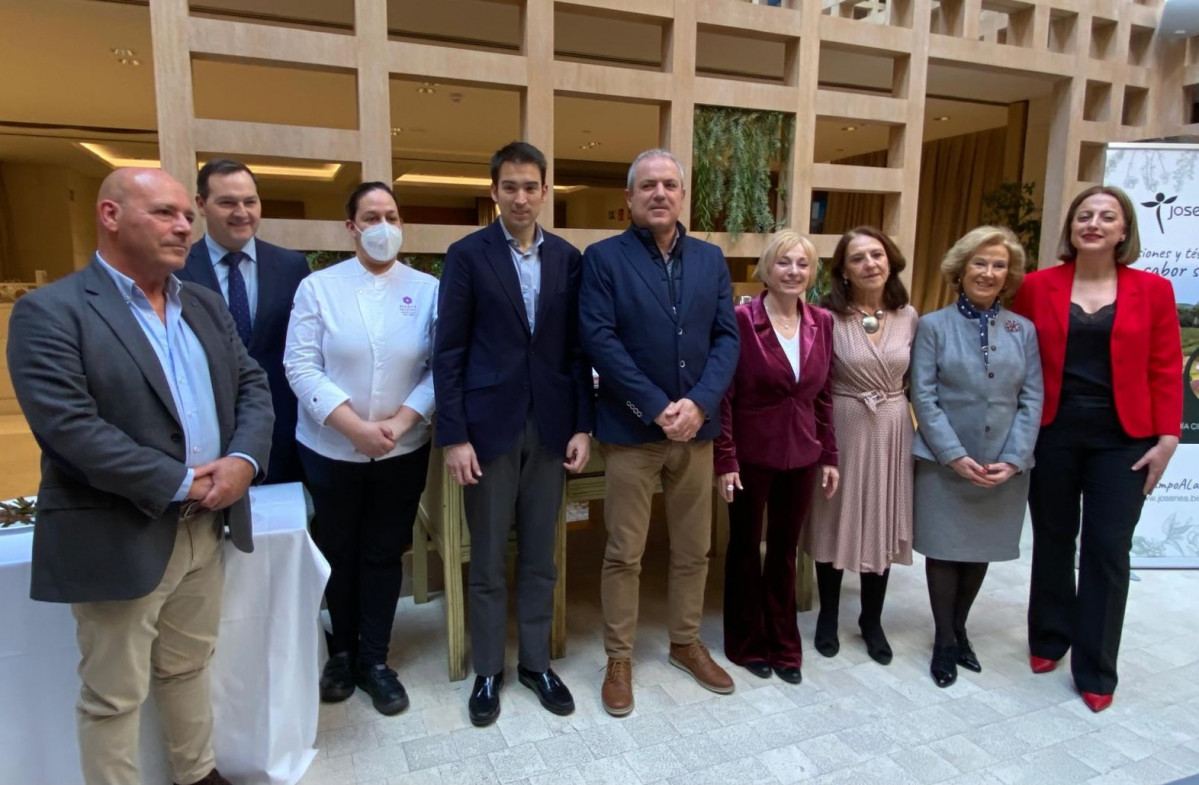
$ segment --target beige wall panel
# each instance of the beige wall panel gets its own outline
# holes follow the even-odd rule
[[[233,154],[275,156],[332,162],[360,160],[359,131],[204,119],[195,119],[192,124],[196,150]],[[189,170],[189,176],[194,177],[194,158]]]
[[[929,59],[961,62],[976,68],[1003,71],[1067,76],[1077,73],[1078,63],[1074,57],[1050,51],[1040,51],[984,42],[980,42],[940,35],[931,35],[929,49]]]
[[[357,67],[357,86],[359,122],[359,158],[362,164],[362,177],[364,181],[377,180],[390,183],[392,179],[392,158],[390,124],[390,93],[387,54],[388,49],[387,30],[387,0],[355,0],[355,16]]]
[[[526,64],[524,56],[460,49],[441,46],[402,42],[389,42],[387,47],[388,69],[393,74],[422,77],[431,80],[442,80],[513,86],[522,86],[526,84]]]
[[[704,77],[695,77],[695,103],[709,105],[729,106],[747,109],[790,112],[795,111],[795,87]]]
[[[758,36],[774,39],[784,36],[791,37],[799,37],[802,33],[802,13],[794,10],[755,4],[730,2],[726,0],[695,0],[697,23],[701,25],[710,25],[730,28],[739,35]]]
[[[193,125],[194,107],[190,55],[188,47],[188,0],[151,0],[150,9],[158,141],[162,168],[186,184],[194,178],[196,149],[193,138]]]
[[[554,75],[555,69],[554,56],[555,24],[553,0],[527,0],[524,12],[523,48],[527,67],[527,86],[521,102],[521,125],[524,139],[544,152],[547,157],[547,181],[552,184],[555,180],[554,152]],[[549,229],[554,227],[554,209],[543,210],[540,222]]]
[[[188,26],[188,40],[193,53],[227,57],[231,59],[253,59],[338,68],[355,68],[357,63],[353,37],[340,34],[212,19],[190,18]]]
[[[869,193],[899,193],[903,190],[905,171],[899,168],[890,168],[818,163],[812,166],[812,188]]]
[[[907,105],[904,100],[887,96],[858,93],[849,93],[818,89],[815,94],[815,112],[819,117],[840,118],[887,124],[902,124],[907,120]]]
[[[913,31],[906,28],[866,23],[821,14],[819,25],[819,36],[822,43],[835,44],[840,48],[876,54],[890,53],[901,54],[912,52]]]
[[[582,96],[605,96],[657,102],[668,102],[673,95],[672,80],[669,74],[653,71],[619,67],[559,61],[552,63],[553,86],[556,92]]]
[[[675,0],[582,0],[574,2],[558,2],[563,10],[574,11],[585,8],[589,13],[608,11],[621,16],[641,16],[665,19],[674,17]]]

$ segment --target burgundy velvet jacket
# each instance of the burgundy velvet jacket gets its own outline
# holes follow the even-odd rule
[[[739,472],[742,464],[781,471],[805,467],[813,464],[837,466],[838,458],[833,420],[832,385],[833,357],[833,320],[830,312],[801,302],[799,331],[800,377],[798,381],[768,318],[763,302],[764,293],[748,303],[736,307],[735,312],[741,340],[739,362],[732,382],[721,401],[722,432],[715,442],[715,473]]]

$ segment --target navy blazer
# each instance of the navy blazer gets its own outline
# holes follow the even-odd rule
[[[279,247],[256,238],[258,274],[257,303],[249,354],[267,373],[275,416],[270,462],[265,483],[298,482],[302,477],[296,447],[297,400],[287,381],[283,367],[283,356],[288,322],[295,294],[300,282],[311,272],[305,256],[299,252]],[[204,238],[192,245],[184,269],[176,274],[180,280],[198,283],[220,294],[220,288]]]
[[[540,249],[541,285],[533,333],[529,331],[527,315],[510,247],[498,220],[451,245],[446,254],[440,285],[433,365],[437,418],[435,437],[438,447],[470,442],[480,462],[490,461],[508,451],[515,443],[531,411],[544,447],[564,456],[571,435],[593,431],[594,399],[590,367],[584,358],[578,338],[578,298],[580,275],[580,252],[563,239],[544,230]]]
[[[707,420],[694,437],[698,440],[714,439],[720,432],[720,402],[735,372],[739,354],[739,332],[733,309],[730,276],[720,248],[687,235],[680,224],[681,268],[677,315],[672,308],[664,265],[653,257],[632,227],[623,233],[591,245],[584,254],[579,303],[581,340],[599,375],[596,436],[600,441],[619,444],[637,444],[662,441],[666,436],[654,420],[671,402],[687,397],[705,411]]]

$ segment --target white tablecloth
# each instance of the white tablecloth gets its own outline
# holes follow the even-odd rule
[[[319,704],[317,679],[325,648],[318,608],[330,568],[307,534],[305,503],[299,484],[257,487],[251,490],[256,551],[246,555],[225,542],[226,579],[221,627],[211,671],[215,720],[215,753],[221,773],[239,785],[295,785],[314,757]],[[74,710],[79,688],[74,620],[67,605],[34,602],[28,598],[32,532],[0,532],[0,782],[4,785],[71,785],[82,782]],[[142,773],[146,785],[171,782],[152,698],[144,705],[141,737]]]

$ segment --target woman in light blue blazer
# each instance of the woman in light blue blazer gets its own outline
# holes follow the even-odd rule
[[[957,679],[957,664],[978,673],[982,669],[966,634],[966,619],[991,562],[1017,558],[1043,398],[1042,375],[1036,333],[1031,322],[1000,305],[1020,287],[1026,254],[1009,229],[983,225],[966,234],[945,254],[941,272],[959,294],[957,302],[920,319],[910,361],[911,399],[918,426],[913,448],[916,461],[914,497],[914,550],[925,555],[927,580],[936,631],[930,673],[939,687],[947,687]]]

